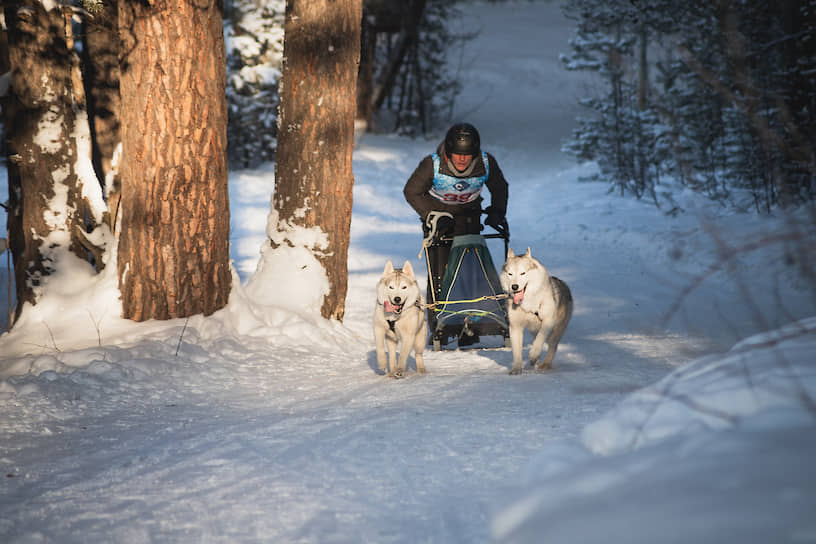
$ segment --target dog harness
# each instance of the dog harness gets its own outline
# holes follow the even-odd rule
[[[387,318],[386,319],[387,324],[388,322],[389,328],[392,332],[395,332],[395,322],[400,318],[402,314],[400,312],[395,319],[391,320]],[[415,301],[414,305],[422,311],[422,306],[418,299],[417,301]],[[394,313],[392,312],[384,312],[387,313]]]
[[[485,169],[485,173],[480,176],[461,178],[441,173],[440,168],[441,159],[438,153],[431,154],[433,162],[434,172],[433,183],[429,193],[436,199],[449,204],[462,204],[471,202],[477,198],[489,176],[489,170],[487,153],[483,151],[481,156]]]

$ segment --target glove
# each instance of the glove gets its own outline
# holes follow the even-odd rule
[[[455,221],[452,217],[446,216],[440,216],[437,222],[437,229],[436,231],[438,235],[444,235],[453,232],[455,225]]]
[[[494,228],[498,228],[505,222],[505,218],[504,214],[492,206],[488,206],[485,210],[487,217],[484,222],[485,224]]]

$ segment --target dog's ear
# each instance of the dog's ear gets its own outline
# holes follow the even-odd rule
[[[531,251],[529,246],[528,245],[525,255],[525,257],[529,257],[531,255]]]
[[[515,254],[512,248],[508,248],[507,257],[508,259],[511,258],[515,257]]]
[[[406,261],[404,264],[402,269],[404,274],[408,276],[413,278],[414,276],[414,272],[412,267],[410,263],[410,261]]]
[[[393,264],[391,260],[388,260],[385,265],[383,275],[387,275],[393,272],[394,270]]]

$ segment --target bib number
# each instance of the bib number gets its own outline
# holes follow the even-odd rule
[[[470,201],[473,197],[479,193],[479,191],[475,191],[477,192],[463,193],[459,194],[455,193],[447,193],[442,195],[443,201],[447,202],[460,203],[466,203]]]

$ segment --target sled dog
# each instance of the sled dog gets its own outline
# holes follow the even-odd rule
[[[375,308],[373,324],[378,366],[382,372],[387,373],[389,377],[403,377],[408,357],[413,349],[418,373],[424,373],[423,352],[426,342],[426,319],[423,307],[424,299],[410,263],[406,261],[402,269],[395,269],[390,259],[385,266],[383,274],[377,285],[377,303]],[[398,341],[400,345],[400,352],[398,361],[396,353]],[[388,362],[391,370],[386,366],[386,348],[388,352]]]
[[[526,327],[535,337],[529,351],[530,366],[540,370],[551,368],[558,344],[567,328],[573,309],[573,300],[568,286],[560,279],[550,275],[544,266],[531,255],[529,246],[525,254],[518,256],[510,248],[500,275],[501,286],[508,295],[507,309],[510,339],[513,357],[513,364],[510,374],[519,374],[523,370],[522,354],[524,331]],[[543,360],[539,363],[545,341],[547,345],[547,353]]]

